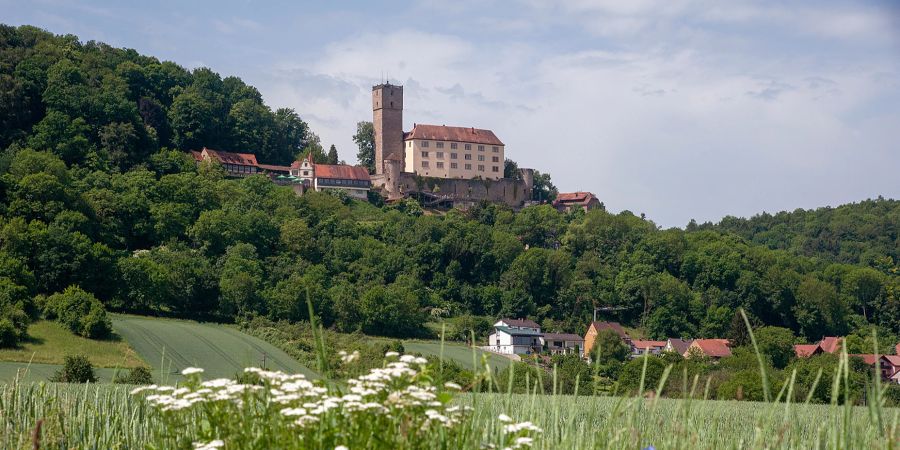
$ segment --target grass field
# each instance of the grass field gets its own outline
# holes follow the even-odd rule
[[[443,358],[454,362],[469,370],[473,370],[473,349],[465,345],[457,343],[444,343]],[[441,341],[436,341],[406,340],[403,344],[405,351],[409,353],[419,353],[426,356],[431,355],[437,357],[441,357]],[[505,357],[478,349],[474,349],[475,356],[477,360],[477,364],[480,368],[482,356],[486,356],[491,367],[498,370],[504,370],[512,361]]]
[[[81,354],[87,356],[95,367],[111,368],[120,367],[129,368],[147,364],[142,361],[128,344],[122,340],[94,340],[81,337],[74,334],[55,321],[38,321],[29,326],[28,331],[29,338],[20,348],[8,349],[0,349],[0,361],[7,362],[29,362],[45,364],[62,364],[66,355]]]
[[[208,377],[231,377],[246,367],[266,365],[270,369],[293,373],[302,373],[309,377],[316,377],[315,373],[299,363],[284,352],[270,344],[225,325],[202,323],[192,321],[113,314],[112,318],[114,330],[128,342],[140,357],[150,364],[158,381],[176,381],[179,377],[179,372],[186,367],[203,367]]]
[[[500,413],[507,414],[519,420],[531,420],[544,431],[533,447],[537,449],[624,448],[638,449],[647,447],[697,449],[746,448],[895,448],[900,442],[897,409],[886,409],[880,426],[867,408],[820,405],[794,405],[694,400],[690,401],[662,399],[656,402],[634,398],[485,394],[467,394],[457,398],[456,402],[476,407],[469,429],[471,443],[490,442],[502,424],[496,419]],[[31,448],[30,435],[38,418],[45,418],[43,448],[139,448],[147,446],[162,426],[158,415],[149,414],[146,405],[128,393],[129,388],[109,385],[76,385],[54,384],[42,386],[28,383],[20,385],[0,385],[0,448]]]
[[[51,376],[63,366],[57,365],[34,363],[30,364],[21,362],[0,362],[0,382],[6,381],[11,382],[17,378],[21,381],[32,382],[48,381]],[[95,374],[100,382],[111,382],[117,371],[122,372],[122,370],[113,368],[95,368]]]

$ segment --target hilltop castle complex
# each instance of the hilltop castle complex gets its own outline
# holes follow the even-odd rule
[[[408,196],[416,196],[427,203],[451,206],[464,206],[483,200],[505,203],[513,207],[519,207],[530,200],[533,181],[533,169],[521,169],[518,179],[504,178],[505,145],[492,131],[470,127],[455,127],[415,124],[410,132],[404,132],[402,127],[403,87],[387,83],[372,86],[373,123],[375,142],[375,173],[372,177],[372,185],[382,189],[390,200]]]

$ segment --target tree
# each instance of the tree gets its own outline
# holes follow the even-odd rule
[[[799,286],[796,293],[797,303],[794,308],[801,334],[812,340],[819,338],[824,335],[839,336],[846,332],[847,322],[847,307],[841,300],[836,290],[832,285],[814,278],[807,278]]]
[[[607,377],[615,378],[624,363],[631,354],[631,349],[623,342],[621,338],[614,330],[608,329],[603,329],[597,335],[589,355],[593,364],[595,364],[600,374]]]
[[[85,355],[67,355],[64,359],[64,366],[52,376],[50,380],[54,382],[71,383],[92,383],[97,382],[97,378],[90,360]]]
[[[339,163],[339,160],[337,150],[334,144],[332,144],[328,152],[327,157],[327,164],[335,165]]]
[[[372,122],[365,121],[357,123],[357,130],[353,137],[354,142],[357,144],[358,148],[357,158],[361,166],[366,167],[370,174],[375,173],[375,144],[374,127]]]
[[[119,384],[144,385],[148,385],[153,383],[153,377],[150,369],[145,366],[139,366],[134,368],[133,368],[126,374],[123,373],[117,374],[113,382]]]
[[[510,179],[520,179],[521,177],[518,166],[516,162],[508,158],[506,158],[504,162],[504,173],[503,177]]]
[[[102,304],[91,294],[76,286],[70,286],[63,292],[51,295],[47,299],[43,314],[49,319],[55,319],[78,335],[94,339],[107,338],[112,332],[111,323]]]
[[[646,355],[632,359],[624,364],[618,375],[618,387],[617,392],[625,394],[632,394],[637,393],[643,375],[644,386],[644,390],[655,390],[658,386],[660,380],[665,369],[665,364],[660,358],[650,355]]]
[[[769,356],[775,368],[781,369],[785,368],[794,355],[793,345],[797,341],[791,330],[781,327],[768,326],[757,329],[754,333],[760,353]]]
[[[532,200],[540,202],[552,202],[556,197],[558,193],[558,190],[552,182],[551,177],[549,173],[542,173],[536,170],[533,177]]]

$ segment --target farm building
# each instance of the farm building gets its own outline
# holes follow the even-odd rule
[[[554,208],[561,212],[568,212],[574,209],[583,209],[585,212],[591,209],[602,209],[603,205],[593,193],[589,192],[573,192],[569,193],[559,193],[552,204]]]
[[[594,321],[589,326],[584,338],[584,353],[585,355],[589,354],[595,342],[597,335],[602,331],[608,329],[612,330],[618,334],[623,341],[630,347],[632,347],[632,340],[619,323],[615,322],[602,322]]]
[[[695,355],[705,356],[715,360],[725,357],[731,356],[730,342],[726,339],[694,339],[688,349],[683,355],[685,358]]]

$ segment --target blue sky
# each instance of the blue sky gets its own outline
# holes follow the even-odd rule
[[[352,138],[357,120],[371,120],[370,87],[385,76],[405,86],[405,129],[415,122],[490,128],[507,144],[507,155],[524,166],[550,172],[561,191],[588,190],[597,194],[610,210],[642,212],[662,226],[683,226],[692,218],[715,221],[722,217],[838,204],[879,196],[900,198],[900,7],[888,1],[804,1],[790,2],[687,0],[505,0],[407,1],[385,2],[124,1],[0,0],[2,23],[36,25],[54,32],[130,48],[192,68],[206,65],[224,76],[236,75],[259,88],[269,106],[294,108],[328,144],[336,144],[343,160],[356,161]]]

